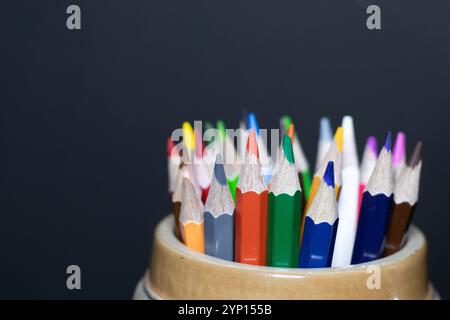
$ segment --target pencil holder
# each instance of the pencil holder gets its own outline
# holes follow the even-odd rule
[[[438,298],[428,279],[427,270],[427,244],[423,234],[416,226],[411,226],[406,244],[400,251],[390,256],[367,263],[341,268],[323,268],[313,269],[261,267],[226,261],[192,251],[183,244],[175,237],[172,216],[168,216],[159,223],[154,234],[154,243],[150,267],[136,289],[134,299],[141,299],[339,299],[433,299]]]

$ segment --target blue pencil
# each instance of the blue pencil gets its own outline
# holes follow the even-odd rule
[[[299,260],[299,267],[304,268],[315,268],[330,267],[332,258],[338,222],[337,203],[336,198],[334,178],[334,164],[331,160],[327,165],[321,184],[313,201],[308,211],[306,216]]]
[[[394,178],[393,176],[391,146],[391,132],[389,132],[384,146],[380,153],[377,163],[363,193],[355,242],[352,259],[352,264],[363,263],[377,259],[382,255],[387,229],[387,225],[390,217],[393,199]]]
[[[231,261],[234,261],[234,215],[235,205],[229,188],[227,182],[222,159],[222,154],[217,154],[212,181],[206,202],[204,208],[204,225],[205,247],[205,253],[209,255]]]

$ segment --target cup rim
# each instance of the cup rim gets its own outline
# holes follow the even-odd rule
[[[383,266],[387,266],[395,263],[413,254],[424,246],[426,240],[424,235],[421,230],[412,224],[409,228],[404,246],[397,252],[388,256],[384,257],[368,262],[342,267],[308,268],[289,268],[266,266],[256,266],[222,259],[195,251],[184,245],[180,240],[176,238],[174,231],[174,226],[173,215],[171,214],[161,220],[156,229],[158,235],[165,245],[169,246],[179,253],[202,261],[203,262],[230,268],[242,270],[256,271],[262,271],[270,273],[276,276],[283,276],[283,273],[287,273],[291,276],[300,275],[304,273],[310,274],[317,274],[341,272],[353,272],[359,270],[366,270],[370,265]]]

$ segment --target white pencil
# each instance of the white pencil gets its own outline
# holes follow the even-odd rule
[[[332,267],[344,267],[351,264],[352,254],[355,238],[357,226],[359,194],[359,166],[354,132],[353,119],[351,116],[345,116],[342,123],[344,138],[342,164],[342,186],[338,204],[339,221],[332,261]]]

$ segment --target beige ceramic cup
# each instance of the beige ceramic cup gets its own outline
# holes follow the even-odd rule
[[[356,265],[345,268],[326,268],[314,269],[259,267],[227,261],[195,252],[186,247],[174,236],[172,215],[161,220],[155,232],[150,268],[136,289],[135,298],[146,299],[289,299],[430,299],[438,297],[429,282],[427,274],[427,249],[426,240],[422,232],[415,225],[410,228],[407,242],[402,250],[390,256],[368,263]]]

